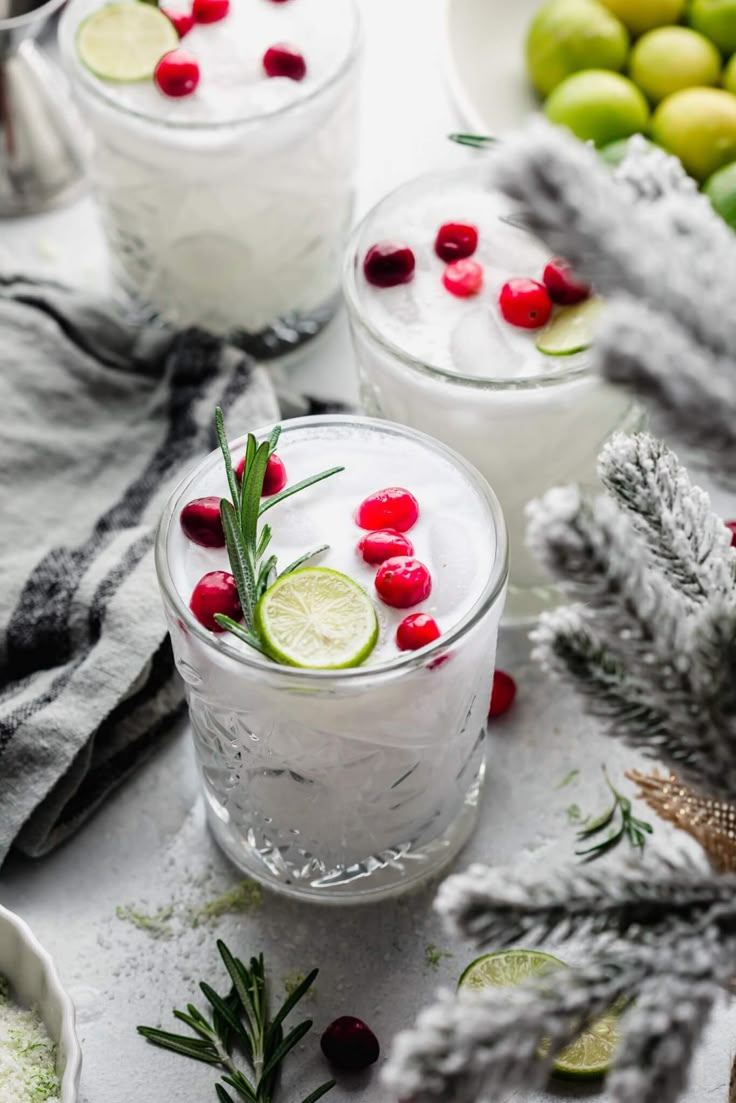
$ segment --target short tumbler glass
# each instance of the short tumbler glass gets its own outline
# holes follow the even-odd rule
[[[352,217],[357,146],[361,27],[354,0],[340,0],[352,17],[351,48],[334,76],[305,97],[264,114],[226,122],[179,122],[133,111],[116,98],[114,84],[106,86],[91,76],[78,59],[74,38],[81,22],[101,0],[70,0],[59,28],[63,64],[94,142],[93,176],[116,281],[143,311],[179,326],[198,325],[215,332],[249,338],[250,346],[264,354],[281,354],[315,335],[333,315],[339,302],[340,268]]]
[[[478,493],[485,509],[490,546],[485,588],[465,618],[419,654],[405,652],[388,662],[328,673],[280,666],[200,626],[173,583],[170,557],[181,507],[194,496],[193,487],[222,457],[214,452],[175,489],[159,527],[156,550],[157,570],[177,666],[185,682],[196,753],[211,829],[222,848],[242,871],[286,895],[327,902],[356,902],[399,893],[434,873],[459,851],[474,827],[485,764],[485,731],[508,568],[506,528],[498,501],[479,473],[448,448],[411,430],[366,418],[304,418],[284,423],[281,441],[328,420],[364,433],[373,425],[402,439],[415,439],[449,459]],[[233,452],[245,445],[243,438],[232,443]]]
[[[486,187],[487,166],[471,165],[463,169],[425,176],[405,184],[382,200],[353,232],[344,267],[344,289],[360,378],[362,407],[366,413],[412,426],[445,442],[474,464],[498,494],[508,526],[510,549],[510,579],[505,615],[507,623],[533,621],[543,609],[558,603],[561,597],[525,543],[526,504],[556,485],[574,482],[595,486],[597,454],[613,431],[638,425],[641,415],[629,396],[605,383],[580,356],[570,357],[570,364],[563,366],[560,358],[548,374],[514,378],[494,377],[492,364],[473,375],[459,374],[412,357],[377,330],[368,317],[362,301],[361,262],[369,247],[385,235],[386,221],[399,227],[406,221],[406,212],[422,204],[423,197],[448,192],[448,209],[452,209],[452,191],[460,186]],[[492,234],[493,227],[482,226],[481,233]]]

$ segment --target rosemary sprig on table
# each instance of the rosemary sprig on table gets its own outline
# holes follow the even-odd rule
[[[281,431],[280,425],[274,428],[268,440],[259,445],[252,434],[248,434],[242,479],[240,485],[234,469],[225,430],[222,410],[218,406],[215,416],[217,438],[224,460],[231,500],[222,499],[220,509],[227,550],[239,597],[245,623],[241,624],[223,614],[215,614],[216,623],[261,653],[266,653],[255,626],[255,610],[259,600],[276,578],[291,573],[329,546],[323,545],[304,554],[278,574],[276,555],[265,558],[272,536],[271,526],[266,523],[259,530],[259,520],[264,513],[278,503],[308,487],[344,470],[342,466],[334,467],[289,486],[265,499],[261,497],[269,457],[276,449]]]
[[[222,1081],[215,1084],[218,1103],[236,1103],[225,1084],[247,1103],[272,1103],[281,1066],[285,1058],[311,1028],[311,1020],[304,1021],[284,1035],[283,1026],[284,1020],[309,989],[319,971],[315,969],[294,989],[271,1020],[268,1005],[268,990],[263,955],[251,959],[249,968],[233,956],[224,942],[218,941],[217,946],[232,984],[230,992],[222,998],[207,982],[201,982],[199,987],[212,1009],[211,1020],[190,1003],[186,1011],[174,1010],[174,1016],[189,1026],[196,1036],[180,1035],[147,1026],[137,1026],[138,1032],[150,1042],[165,1049],[223,1069]],[[323,1084],[305,1098],[301,1103],[315,1103],[333,1087],[335,1080]],[[233,1060],[233,1052],[236,1048],[252,1068],[253,1076],[249,1079]]]
[[[585,827],[576,833],[579,841],[588,841],[609,829],[605,838],[600,839],[592,846],[576,851],[576,855],[587,861],[595,860],[627,839],[633,849],[644,850],[647,835],[654,831],[650,823],[638,819],[633,815],[631,801],[615,789],[605,769],[603,771],[606,782],[613,797],[613,802],[603,813],[587,823]]]
[[[496,144],[497,140],[495,137],[484,135],[478,135],[462,133],[452,133],[447,137],[452,141],[458,144],[477,149],[486,149],[490,146]]]

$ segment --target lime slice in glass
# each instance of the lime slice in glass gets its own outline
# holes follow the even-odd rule
[[[260,599],[255,612],[256,629],[269,655],[282,664],[311,669],[342,669],[361,665],[374,649],[378,636],[378,621],[374,605],[366,592],[348,576],[328,568],[301,568],[279,578]]]
[[[513,949],[481,956],[468,966],[460,978],[459,987],[465,989],[475,989],[487,987],[511,987],[522,983],[531,977],[549,975],[567,967],[561,960],[543,952],[520,949]],[[618,1013],[612,1009],[585,1030],[577,1040],[559,1053],[552,1070],[554,1077],[569,1080],[601,1079],[607,1073],[618,1041]]]
[[[126,0],[103,6],[84,20],[77,31],[76,44],[80,60],[90,71],[103,80],[122,82],[134,82],[152,78],[156,65],[164,54],[177,48],[179,41],[178,35],[171,21],[156,6],[137,0]]]
[[[600,298],[591,298],[583,302],[570,306],[561,308],[553,320],[538,332],[536,346],[539,351],[550,356],[565,356],[582,351],[592,345],[596,326],[602,313],[604,304]]]

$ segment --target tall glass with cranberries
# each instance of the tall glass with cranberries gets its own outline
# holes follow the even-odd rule
[[[605,306],[561,258],[552,258],[542,244],[516,224],[509,202],[486,185],[487,167],[475,165],[458,171],[425,177],[407,184],[382,201],[355,231],[347,256],[344,284],[361,378],[362,401],[367,411],[420,429],[457,449],[484,474],[499,496],[510,532],[510,582],[506,613],[509,620],[530,620],[557,597],[524,542],[525,505],[551,487],[571,481],[593,483],[598,452],[612,431],[637,419],[629,400],[603,383],[590,369],[587,351],[594,337],[596,321]]]
[[[226,444],[220,421],[221,446],[175,490],[161,523],[157,544],[157,568],[178,668],[186,684],[192,726],[211,828],[225,851],[243,871],[283,892],[316,900],[355,901],[403,891],[450,860],[472,831],[484,769],[484,736],[507,573],[507,534],[498,502],[480,475],[455,453],[417,432],[379,420],[326,416],[297,419]]]
[[[277,354],[313,336],[333,314],[339,297],[340,267],[352,214],[361,34],[354,0],[173,0],[159,5],[141,0],[70,0],[59,28],[63,62],[95,140],[94,178],[117,280],[144,309],[178,325],[197,324],[218,333],[246,334],[256,349]]]

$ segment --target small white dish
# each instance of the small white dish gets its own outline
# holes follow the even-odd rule
[[[472,132],[495,135],[518,126],[531,113],[539,110],[539,103],[528,80],[525,67],[524,46],[527,29],[533,16],[540,6],[542,0],[445,0],[445,69],[450,91],[464,125]]]
[[[13,913],[0,906],[0,974],[6,977],[14,994],[23,1005],[37,1009],[57,1049],[57,1071],[61,1082],[60,1103],[77,1103],[81,1060],[81,1051],[75,1028],[75,1010],[71,1000],[62,987],[55,964],[50,956],[38,941],[26,923]]]

